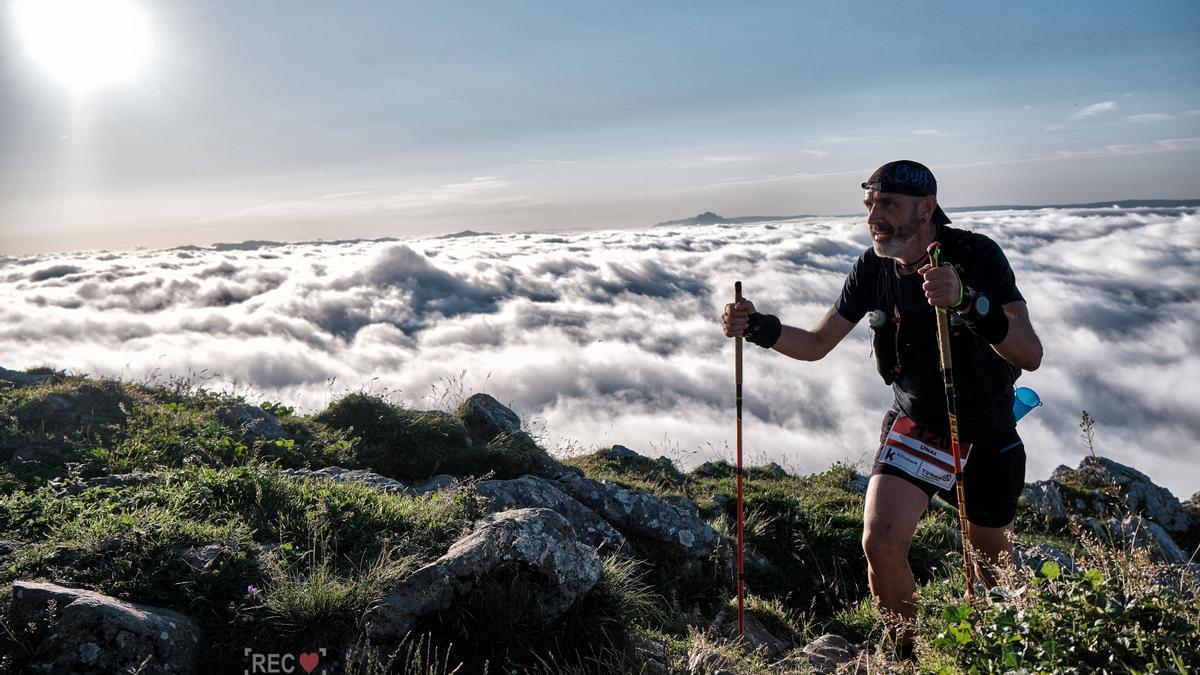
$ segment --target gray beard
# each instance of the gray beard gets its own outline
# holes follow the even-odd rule
[[[886,242],[873,242],[874,251],[878,256],[896,259],[903,263],[908,262],[902,259],[901,257],[916,238],[918,234],[918,230],[914,229],[908,237],[902,239],[895,237],[895,230],[893,230],[893,236]]]
[[[887,242],[873,242],[874,251],[878,256],[896,259],[902,263],[908,264],[914,261],[906,261],[901,257],[917,237],[921,226],[921,221],[914,210],[910,215],[909,221],[904,225],[909,231],[908,237],[898,238],[899,228],[893,228],[892,235]]]

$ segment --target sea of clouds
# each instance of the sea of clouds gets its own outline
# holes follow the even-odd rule
[[[466,394],[484,390],[514,408],[552,450],[575,453],[621,443],[649,456],[667,455],[684,465],[734,456],[733,342],[722,336],[718,319],[737,279],[758,308],[809,328],[829,309],[849,268],[869,243],[862,217],[823,217],[771,223],[555,233],[479,234],[422,239],[289,243],[260,242],[170,249],[0,257],[0,366],[18,369],[46,365],[100,376],[159,381],[174,377],[315,412],[348,391],[370,391],[415,408],[447,407]],[[1029,457],[1027,480],[1046,478],[1057,464],[1075,465],[1086,452],[1078,427],[1082,409],[1096,418],[1096,452],[1134,466],[1184,499],[1200,489],[1200,221],[1194,208],[1006,210],[954,213],[955,225],[987,234],[1005,248],[1046,351],[1042,368],[1019,381],[1037,390],[1046,404],[1019,424]],[[861,323],[826,359],[812,364],[745,345],[745,448],[750,463],[776,461],[797,472],[821,470],[838,460],[868,467],[891,392],[875,374],[866,325]]]

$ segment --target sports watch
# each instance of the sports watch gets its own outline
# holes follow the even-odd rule
[[[990,309],[990,302],[987,296],[973,292],[973,301],[971,307],[971,312],[981,318],[987,316]]]
[[[962,303],[951,308],[955,311],[965,316],[969,316],[975,318],[981,318],[986,317],[990,309],[990,300],[984,295],[971,289],[967,289]]]

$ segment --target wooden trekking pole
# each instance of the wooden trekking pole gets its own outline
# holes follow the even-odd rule
[[[740,642],[745,645],[744,572],[743,487],[742,407],[743,351],[743,338],[739,336],[735,338],[734,348],[735,352],[736,428],[736,479],[737,483],[736,506],[737,536],[737,579],[738,601],[738,633]],[[736,281],[734,286],[735,304],[742,300],[742,289],[740,281]]]
[[[946,394],[951,450],[954,466],[957,503],[963,549],[964,567],[967,598],[974,598],[973,569],[962,465],[958,431],[957,410],[953,376],[948,314],[946,307],[936,307],[938,341],[941,367]],[[935,267],[940,266],[940,243],[935,241],[930,244],[928,248],[931,264]]]

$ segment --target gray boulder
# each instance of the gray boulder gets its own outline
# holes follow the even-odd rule
[[[1052,480],[1046,480],[1025,485],[1020,500],[1031,508],[1043,514],[1049,522],[1060,522],[1065,521],[1068,515],[1067,509],[1057,482]]]
[[[747,651],[759,653],[764,659],[771,660],[775,659],[792,647],[788,642],[772,634],[752,612],[746,611],[745,616],[745,647]],[[722,611],[716,616],[710,627],[720,635],[730,640],[738,640],[738,625],[736,612],[728,612]]]
[[[1100,525],[1110,538],[1118,542],[1123,542],[1127,545],[1146,550],[1152,559],[1162,562],[1181,563],[1188,561],[1188,556],[1178,545],[1164,528],[1153,522],[1138,516],[1130,516],[1122,520],[1112,519]]]
[[[70,494],[77,494],[85,490],[95,488],[118,488],[137,487],[154,483],[160,481],[161,477],[153,473],[141,472],[134,472],[123,474],[113,474],[96,477],[73,483],[66,483],[64,479],[60,478],[50,481],[50,487],[63,490]]]
[[[53,377],[53,374],[30,374],[23,372],[11,370],[6,368],[0,367],[0,381],[8,382],[20,386],[25,386],[39,383]]]
[[[1021,549],[1015,549],[1013,553],[1014,564],[1019,568],[1026,568],[1038,573],[1046,562],[1056,562],[1063,573],[1073,573],[1078,570],[1075,562],[1066,552],[1048,544],[1039,544],[1039,545]]]
[[[521,430],[521,420],[517,414],[488,394],[478,393],[471,396],[456,409],[454,415],[462,421],[469,436],[478,443],[486,444],[502,432],[512,433]]]
[[[622,488],[614,484],[593,480],[565,470],[557,476],[556,482],[563,491],[598,514],[627,536],[631,534],[657,543],[684,558],[696,560],[714,555],[721,544],[720,534],[699,517],[652,494]]]
[[[536,598],[537,620],[546,625],[552,624],[577,600],[588,593],[599,578],[602,564],[594,549],[579,542],[566,518],[548,509],[519,509],[491,515],[477,522],[473,532],[455,543],[445,555],[415,572],[387,594],[382,601],[364,617],[368,633],[374,640],[396,642],[405,637],[420,619],[451,607],[457,599],[469,593],[498,571],[514,566],[543,588]]]
[[[850,489],[860,493],[865,494],[869,486],[870,478],[867,476],[855,472],[849,481],[847,487]]]
[[[612,447],[599,453],[602,458],[613,460],[634,459],[640,459],[642,456],[629,448],[621,445],[613,445]]]
[[[401,482],[369,471],[358,469],[351,470],[336,466],[330,466],[317,470],[293,469],[280,470],[281,475],[298,480],[325,480],[342,483],[356,483],[368,486],[388,493],[404,495],[412,495],[417,494],[413,489]]]
[[[276,417],[258,406],[246,404],[236,404],[219,407],[215,412],[219,420],[227,426],[236,429],[242,429],[249,433],[268,440],[279,440],[287,437],[287,433],[279,423]]]
[[[736,467],[723,460],[715,462],[711,461],[707,461],[692,470],[692,474],[696,476],[715,478],[736,476]]]
[[[770,462],[763,466],[755,468],[771,477],[780,478],[786,477],[790,474],[782,466],[775,462]]]
[[[482,481],[475,486],[476,492],[487,501],[485,508],[492,513],[522,508],[543,508],[552,510],[565,518],[571,525],[580,541],[596,549],[599,554],[616,553],[632,555],[633,551],[622,534],[594,512],[558,488],[555,484],[540,478],[528,475],[517,479]]]
[[[130,603],[87,590],[71,588],[49,583],[18,581],[13,584],[11,614],[15,623],[49,623],[50,635],[38,648],[38,657],[52,659],[48,664],[58,672],[106,673],[129,672],[159,675],[198,672],[201,634],[197,625],[185,615],[169,610]]]
[[[462,483],[458,479],[453,476],[446,474],[438,474],[431,477],[425,482],[419,485],[414,485],[413,490],[416,494],[421,495],[448,490]]]
[[[1130,512],[1144,517],[1160,525],[1169,532],[1180,533],[1188,530],[1192,519],[1179,500],[1166,489],[1155,485],[1146,475],[1135,469],[1103,457],[1088,456],[1083,458],[1078,468],[1068,473],[1059,468],[1055,473],[1090,488],[1116,487]]]
[[[1190,515],[1194,523],[1200,522],[1200,491],[1192,495],[1187,501],[1183,502],[1183,507]]]
[[[732,660],[720,651],[722,645],[710,639],[705,633],[697,633],[692,636],[691,644],[688,655],[687,664],[689,675],[732,675]]]
[[[821,673],[835,673],[858,658],[858,650],[848,641],[843,637],[833,634],[827,634],[819,637],[801,649],[801,657],[808,661],[814,670]]]

